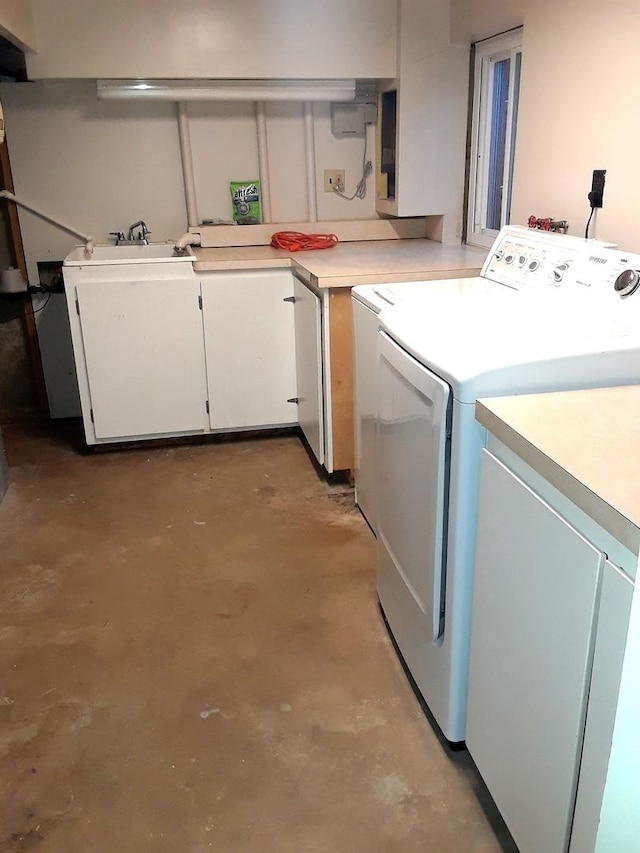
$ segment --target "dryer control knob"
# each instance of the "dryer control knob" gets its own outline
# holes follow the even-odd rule
[[[640,284],[640,272],[632,269],[627,269],[618,275],[615,281],[614,286],[615,291],[623,298],[628,296],[634,293]]]

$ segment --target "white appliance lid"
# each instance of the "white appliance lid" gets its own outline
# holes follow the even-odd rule
[[[481,297],[509,292],[513,292],[510,288],[479,276],[462,278],[428,280],[368,285],[360,285],[351,289],[352,297],[378,313],[392,306],[401,305],[431,298],[431,294],[475,295]]]
[[[640,295],[635,303],[614,296],[606,307],[598,300],[599,308],[572,300],[517,294],[512,298],[481,299],[435,293],[418,305],[400,306],[380,314],[381,328],[394,340],[422,364],[449,383],[457,400],[472,404],[478,397],[636,382],[640,379]]]

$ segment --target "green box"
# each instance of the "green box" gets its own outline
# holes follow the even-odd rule
[[[233,220],[239,224],[260,224],[262,219],[261,212],[260,183],[257,179],[253,181],[234,181],[230,182],[230,190],[232,199],[233,213]]]

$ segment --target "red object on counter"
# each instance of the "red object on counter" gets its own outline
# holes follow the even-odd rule
[[[308,234],[292,231],[281,231],[273,234],[271,240],[271,246],[293,252],[299,251],[331,248],[338,243],[338,237],[334,234]]]
[[[532,229],[536,229],[546,231],[552,231],[553,220],[550,218],[538,218],[534,215],[531,215],[528,220],[528,227]]]

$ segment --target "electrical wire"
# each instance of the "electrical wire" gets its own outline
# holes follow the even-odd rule
[[[294,231],[280,231],[273,234],[271,240],[271,246],[275,248],[284,249],[291,252],[331,248],[339,242],[336,234],[306,234]]]
[[[38,313],[44,309],[46,307],[50,300],[52,294],[51,291],[49,291],[45,300],[43,304],[38,308],[34,310],[33,307],[31,311],[32,312],[26,312],[29,314],[34,315]]]
[[[585,232],[585,239],[589,239],[589,229],[592,218],[595,210],[595,206],[593,206],[592,205],[590,214],[586,225]]]
[[[371,175],[373,168],[372,162],[367,160],[367,130],[365,125],[364,140],[364,148],[363,159],[362,176],[356,187],[354,194],[349,196],[334,186],[333,190],[335,194],[344,199],[350,201],[356,198],[363,200],[365,198],[367,190],[367,178]]]

